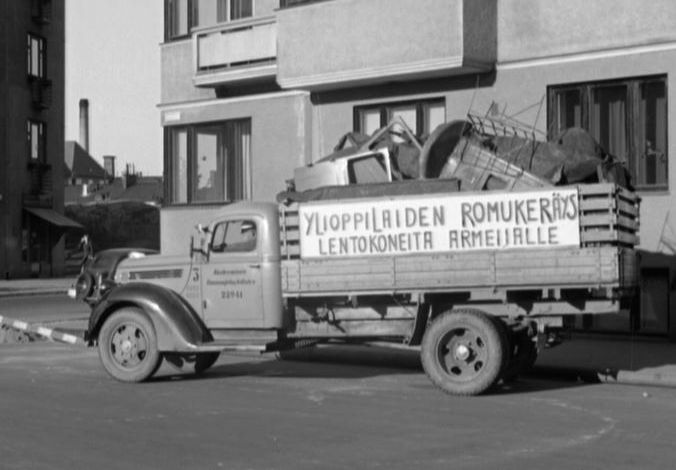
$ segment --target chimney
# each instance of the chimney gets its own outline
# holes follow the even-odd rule
[[[134,186],[137,182],[137,175],[135,171],[135,167],[133,164],[127,163],[126,168],[125,174],[123,180],[124,181],[123,185],[125,189]]]
[[[116,157],[112,155],[105,155],[103,156],[104,162],[104,168],[106,172],[107,176],[111,180],[115,178],[115,161]]]
[[[89,103],[87,99],[80,99],[79,104],[80,131],[79,136],[79,142],[80,144],[86,152],[89,152]]]

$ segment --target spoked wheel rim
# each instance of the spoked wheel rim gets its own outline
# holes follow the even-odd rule
[[[438,362],[451,380],[461,382],[468,382],[473,380],[482,373],[489,359],[489,353],[486,340],[480,332],[472,328],[466,327],[458,327],[449,331],[441,337],[437,345]]]
[[[119,367],[127,369],[133,369],[142,364],[148,355],[149,341],[145,332],[141,325],[131,322],[127,322],[118,326],[113,333],[110,343],[111,356]]]

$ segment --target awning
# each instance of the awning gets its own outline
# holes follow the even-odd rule
[[[72,228],[83,229],[82,225],[57,212],[52,209],[40,208],[32,208],[24,207],[25,210],[51,224],[63,228]]]

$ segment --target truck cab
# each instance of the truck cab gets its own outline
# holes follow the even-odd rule
[[[210,329],[228,328],[263,329],[274,329],[283,327],[282,307],[279,300],[281,296],[279,234],[277,206],[273,204],[255,203],[238,203],[229,206],[212,221],[200,242],[207,250],[191,250],[196,262],[192,272],[197,279],[193,285],[199,285],[201,304],[200,311],[205,325]]]
[[[184,256],[154,256],[152,260],[130,259],[120,264],[115,276],[116,283],[143,282],[163,287],[173,291],[184,297],[208,329],[230,328],[245,329],[273,329],[283,327],[282,317],[280,273],[279,230],[276,204],[241,202],[226,206],[210,222],[207,227],[197,227]]]

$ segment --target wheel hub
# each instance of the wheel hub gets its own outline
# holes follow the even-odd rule
[[[143,352],[145,349],[145,339],[139,329],[133,325],[126,324],[120,327],[117,332],[113,335],[112,339],[113,355],[119,364],[126,367],[136,365],[143,360]]]
[[[121,345],[122,352],[128,354],[131,350],[133,346],[131,341],[127,339],[128,340],[124,340]]]
[[[467,345],[463,344],[459,344],[455,347],[454,356],[457,360],[463,361],[467,361],[469,358],[471,354],[471,350],[470,349]]]

